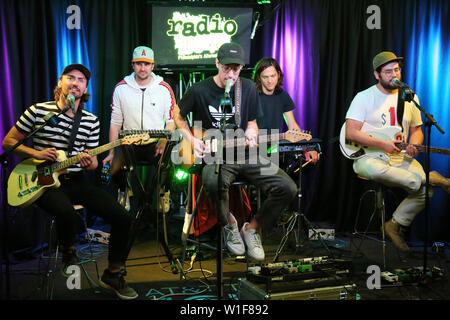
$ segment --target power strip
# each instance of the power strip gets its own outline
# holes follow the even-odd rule
[[[87,228],[87,232],[86,237],[87,240],[93,241],[105,244],[109,244],[109,242],[110,234],[99,230],[95,230]]]

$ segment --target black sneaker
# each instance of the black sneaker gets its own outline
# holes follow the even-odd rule
[[[62,268],[61,272],[63,276],[67,277],[71,276],[74,272],[68,272],[68,270],[67,270],[69,266],[78,264],[80,260],[79,259],[76,253],[76,249],[72,248],[67,248],[69,249],[63,249],[62,256]]]
[[[123,272],[112,273],[106,268],[103,274],[99,281],[100,286],[107,289],[113,290],[120,299],[127,300],[131,300],[137,298],[138,296],[137,292],[133,288],[129,287],[124,278]]]

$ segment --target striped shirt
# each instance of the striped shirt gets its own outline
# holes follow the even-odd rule
[[[73,119],[65,114],[58,115],[59,122],[53,127],[49,124],[36,133],[33,139],[33,148],[40,150],[48,148],[55,148],[58,150],[62,150],[67,154],[70,137],[73,124]],[[72,151],[68,157],[73,156],[85,150],[90,150],[96,148],[99,143],[99,136],[100,128],[98,118],[93,114],[83,109],[79,127],[74,143]],[[27,135],[36,128],[42,126],[45,122],[44,117],[51,112],[57,114],[60,110],[54,101],[35,104],[30,107],[24,112],[16,123],[15,126],[21,133]],[[72,171],[78,171],[82,170],[78,162],[67,170]]]

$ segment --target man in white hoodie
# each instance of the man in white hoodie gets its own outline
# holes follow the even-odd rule
[[[164,129],[173,131],[174,127],[173,115],[172,115],[175,104],[175,98],[172,90],[169,84],[162,80],[163,78],[153,73],[154,65],[154,53],[150,47],[140,46],[134,49],[132,63],[133,73],[127,76],[117,84],[113,92],[111,120],[109,140],[112,141],[118,139],[120,129],[126,130],[139,129],[137,130]],[[156,146],[155,157],[163,152],[166,143],[166,139],[160,139]],[[109,155],[104,159],[103,164],[111,164],[115,149],[111,149]]]
[[[119,139],[119,130],[174,130],[173,110],[176,102],[173,92],[169,84],[153,72],[155,66],[153,49],[144,46],[134,48],[132,62],[133,73],[127,76],[115,86],[112,99],[111,110],[111,119],[109,137],[109,142]],[[125,160],[123,156],[119,155],[121,149],[111,149],[109,155],[103,160],[103,164],[112,165],[113,175],[125,162],[133,160],[143,161],[149,164],[157,165],[160,157],[164,150],[167,139],[160,139],[146,146],[127,147],[127,154],[131,154],[131,159]],[[126,179],[118,173],[114,180],[119,188],[123,190]],[[134,190],[134,182],[130,182]],[[114,152],[118,153],[114,158]],[[134,177],[131,181],[137,181]],[[149,179],[148,184],[152,181]]]

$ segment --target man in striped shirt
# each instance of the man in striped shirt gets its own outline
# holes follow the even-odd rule
[[[134,299],[139,295],[124,281],[122,268],[128,256],[129,250],[128,242],[131,218],[126,210],[116,202],[114,198],[107,192],[87,181],[83,174],[84,170],[95,170],[98,165],[97,157],[88,154],[87,150],[97,147],[99,142],[99,122],[97,117],[84,109],[84,102],[88,101],[89,96],[87,92],[88,84],[91,74],[87,68],[80,64],[72,64],[64,68],[54,92],[55,101],[39,103],[28,108],[22,115],[3,140],[2,146],[5,150],[9,150],[19,141],[36,128],[43,125],[47,115],[53,113],[57,114],[69,106],[68,95],[74,95],[73,107],[58,116],[59,123],[46,126],[33,137],[33,148],[22,145],[13,152],[23,157],[30,157],[41,160],[56,161],[58,156],[57,150],[63,150],[68,157],[77,155],[79,163],[69,168],[68,173],[58,176],[61,183],[59,188],[49,189],[36,201],[37,205],[55,217],[57,228],[58,239],[63,249],[63,272],[71,265],[76,264],[79,260],[76,254],[75,241],[77,221],[78,217],[73,207],[74,203],[81,204],[89,210],[111,223],[111,233],[109,242],[108,267],[100,279],[100,283],[103,287],[114,290],[121,299]],[[78,131],[76,133],[71,153],[67,154],[69,148],[70,138],[75,116],[77,113],[81,114]]]

